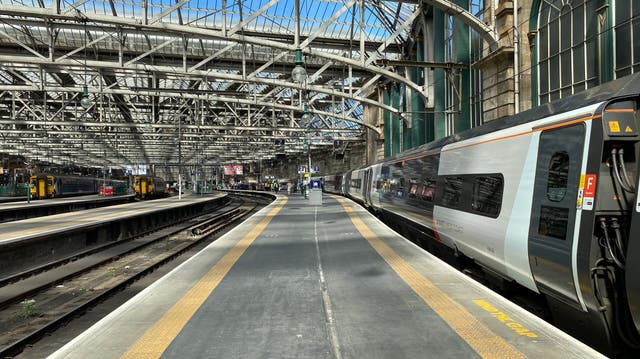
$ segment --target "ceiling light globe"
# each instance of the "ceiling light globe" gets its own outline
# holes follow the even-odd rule
[[[294,82],[298,83],[302,83],[306,80],[307,76],[306,70],[300,65],[296,65],[292,71],[292,78]]]
[[[80,103],[83,108],[88,109],[92,106],[93,103],[91,99],[88,95],[83,95],[81,99]]]

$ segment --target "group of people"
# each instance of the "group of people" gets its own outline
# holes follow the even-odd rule
[[[307,186],[307,182],[305,179],[302,183],[295,181],[296,182],[288,181],[286,184],[286,189],[288,195],[295,193],[305,194],[304,193]],[[276,192],[278,192],[282,189],[283,190],[277,180],[274,180],[273,182],[265,184],[265,190]]]

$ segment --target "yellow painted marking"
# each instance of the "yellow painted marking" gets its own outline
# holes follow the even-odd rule
[[[391,248],[376,236],[362,221],[350,206],[342,198],[334,197],[343,207],[360,233],[391,267],[411,288],[424,302],[428,305],[464,340],[483,358],[526,358],[523,354],[517,350],[503,339],[495,334],[458,303],[454,301],[405,261]]]
[[[609,126],[611,132],[620,132],[620,126],[618,121],[610,121],[608,122]]]
[[[524,336],[531,338],[536,338],[539,336],[537,334],[525,328],[523,324],[517,322],[511,318],[506,314],[500,311],[495,307],[489,303],[483,300],[473,300],[473,302],[483,309],[488,312],[494,317],[519,335]]]
[[[577,208],[581,208],[583,204],[583,196],[586,177],[586,174],[581,174],[579,183],[579,187],[577,201],[577,205],[576,203]]]
[[[205,274],[201,280],[197,283],[152,327],[121,357],[124,358],[139,359],[148,358],[159,358],[173,340],[177,336],[188,321],[215,289],[246,250],[263,231],[274,217],[286,204],[288,198],[283,198],[279,205],[270,211],[264,219],[257,225]]]

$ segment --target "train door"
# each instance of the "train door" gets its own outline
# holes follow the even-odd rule
[[[572,268],[572,249],[577,209],[576,209],[585,130],[583,124],[544,131],[540,135],[529,235],[529,257],[531,269],[535,280],[540,290],[568,304],[577,305],[577,297]]]
[[[366,169],[364,174],[363,193],[364,200],[366,204],[371,204],[371,178],[372,172],[371,168],[367,168],[369,169]]]
[[[140,195],[141,197],[145,197],[147,194],[148,193],[147,180],[143,178],[141,178],[140,183]]]
[[[38,177],[37,182],[37,192],[38,198],[46,198],[47,194],[46,189],[47,182],[46,184],[46,177]]]

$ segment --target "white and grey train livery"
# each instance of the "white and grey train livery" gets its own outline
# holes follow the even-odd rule
[[[625,348],[632,351],[640,349],[640,208],[637,161],[640,157],[640,73],[599,86],[570,97],[430,143],[369,166],[324,178],[325,191],[348,195],[381,215],[402,220],[417,228],[430,239],[473,261],[502,281],[518,284],[544,296],[556,323],[587,341],[605,353],[615,355]]]

